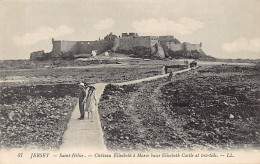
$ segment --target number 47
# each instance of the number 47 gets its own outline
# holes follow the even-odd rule
[[[23,153],[18,153],[18,157],[22,157],[23,155]]]

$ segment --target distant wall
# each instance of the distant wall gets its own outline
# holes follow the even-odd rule
[[[55,41],[52,39],[53,48],[51,54],[52,57],[60,57],[63,55],[67,55],[90,54],[94,50],[99,54],[111,49],[115,51],[120,50],[133,50],[134,47],[142,47],[147,50],[151,49],[151,54],[158,53],[159,50],[160,55],[158,56],[163,56],[162,51],[172,50],[173,51],[179,51],[184,50],[189,51],[200,50],[202,43],[198,44],[191,44],[187,42],[181,43],[177,40],[172,36],[140,36],[136,33],[129,33],[129,35],[126,33],[122,33],[122,37],[118,37],[110,33],[109,35],[105,36],[104,40],[90,41]]]
[[[77,43],[78,47],[78,54],[89,54],[94,50],[96,50],[98,54],[110,49],[113,47],[113,42],[111,42],[102,40],[100,41],[80,41]]]
[[[43,49],[42,51],[40,51],[32,52],[30,55],[30,60],[37,60],[44,57],[45,53]]]
[[[168,36],[159,36],[158,38],[160,45],[164,48],[162,49],[167,50],[167,46],[166,43],[169,42],[173,42],[174,41],[174,37],[170,35]]]
[[[113,41],[107,41],[103,40],[97,41],[54,41],[53,39],[53,48],[51,53],[53,57],[61,57],[61,55],[66,54],[76,55],[77,54],[89,54],[94,50],[98,51],[97,52],[97,53],[101,53],[112,48],[113,46]]]
[[[127,37],[131,36],[134,37],[138,37],[138,33],[128,33],[130,34],[126,33],[122,33],[122,37]]]
[[[183,45],[181,44],[176,44],[173,42],[166,42],[166,44],[165,44],[168,50],[169,49],[173,51],[179,51],[183,50]]]
[[[77,41],[61,41],[61,51],[62,53],[66,53],[77,54],[78,52],[78,50]]]
[[[165,43],[166,49],[169,49],[173,51],[179,51],[183,50],[190,51],[200,50],[201,48],[201,44],[191,44],[187,42],[185,42],[181,44],[177,44],[173,42],[167,42]]]
[[[156,52],[158,49],[159,41],[157,36],[150,36],[150,42],[151,52],[152,54]],[[156,50],[156,46],[157,44],[157,48]]]
[[[104,39],[106,41],[110,41],[114,42],[114,39],[118,37],[117,36],[113,34],[112,35],[112,31],[111,33],[105,36]]]
[[[126,50],[133,49],[133,47],[143,47],[150,48],[151,46],[150,37],[122,37],[120,38],[116,38],[114,44],[114,48],[112,48],[116,51],[118,49],[124,49]]]
[[[112,51],[116,51],[118,49],[120,42],[120,38],[121,37],[117,38],[114,40],[114,44],[112,49],[114,50]]]
[[[51,53],[53,57],[59,57],[61,52],[61,41],[56,41],[52,40],[53,47]]]
[[[161,58],[165,58],[165,55],[164,50],[160,44],[156,44],[157,48],[156,54],[155,55]]]
[[[159,36],[159,41],[165,43],[165,42],[169,42],[174,40],[174,37],[171,35],[167,36]]]
[[[78,44],[78,54],[91,54],[92,50],[95,50],[95,45],[98,44],[94,41],[80,41],[76,44]]]
[[[122,37],[128,37],[128,33],[122,33]]]
[[[191,44],[187,42],[184,42],[183,44],[184,50],[189,51],[193,51],[201,49],[201,44]]]
[[[62,54],[76,54],[78,53],[78,49],[77,42],[75,41],[56,41],[52,40],[53,48],[51,52],[52,56],[55,57],[61,57]]]

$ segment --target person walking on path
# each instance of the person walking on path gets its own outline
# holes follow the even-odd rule
[[[87,89],[86,90],[87,95],[83,101],[85,102],[85,111],[89,112],[88,113],[88,119],[91,119],[92,123],[94,118],[93,116],[94,109],[95,111],[96,109],[96,104],[97,106],[96,102],[97,104],[95,93],[95,87],[93,85],[89,85]]]
[[[168,77],[168,81],[172,81],[173,79],[173,72],[171,70]]]
[[[162,68],[162,74],[167,74],[167,66],[164,65]]]
[[[77,119],[82,120],[84,119],[85,112],[84,109],[84,100],[86,96],[85,86],[84,83],[80,83],[79,86],[80,90],[79,97],[79,103],[80,117]]]

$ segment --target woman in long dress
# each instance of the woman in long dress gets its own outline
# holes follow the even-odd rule
[[[96,110],[96,102],[95,91],[95,87],[91,86],[89,86],[86,90],[87,96],[85,98],[85,111],[89,112],[88,113],[88,119],[92,118],[91,119],[92,123],[93,121],[93,111]]]

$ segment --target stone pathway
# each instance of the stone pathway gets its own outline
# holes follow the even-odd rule
[[[97,150],[106,150],[106,147],[104,143],[103,132],[102,130],[100,121],[98,111],[94,111],[94,123],[87,119],[87,115],[85,115],[85,119],[83,120],[78,120],[79,115],[80,116],[78,103],[73,112],[69,122],[67,126],[67,130],[65,132],[63,136],[63,142],[60,148],[62,150],[75,149],[82,148],[87,149],[92,151]],[[110,84],[117,85],[126,85],[139,83],[141,82],[153,80],[165,77],[166,77],[170,74],[163,74],[165,75],[160,75],[146,78],[138,80],[131,81],[119,83],[112,83]],[[107,83],[99,83],[95,84],[96,92],[96,96],[97,102],[98,104],[102,94]],[[183,73],[192,69],[185,69],[183,70],[177,71],[173,73],[173,76],[179,73]]]
[[[66,149],[81,148],[86,148],[90,150],[106,150],[106,145],[105,147],[103,136],[103,132],[101,128],[101,125],[98,112],[96,109],[93,114],[94,116],[94,120],[92,123],[91,121],[87,119],[87,112],[84,120],[78,120],[78,119],[80,115],[79,109],[79,105],[77,104],[73,112],[69,122],[67,126],[67,130],[65,132],[63,136],[63,142],[60,148],[62,150]],[[96,96],[97,102],[98,104],[100,98],[103,93],[104,89],[107,84],[103,83],[98,83],[96,85],[95,83],[96,92]]]
[[[110,83],[113,85],[120,85],[118,86],[127,85],[134,84],[142,82],[149,81],[165,77],[169,76],[169,72],[168,74],[159,75],[155,76],[142,79],[125,82],[119,83]],[[174,72],[173,71],[173,76],[177,75],[176,74],[185,72],[191,70],[190,68],[182,70]]]

